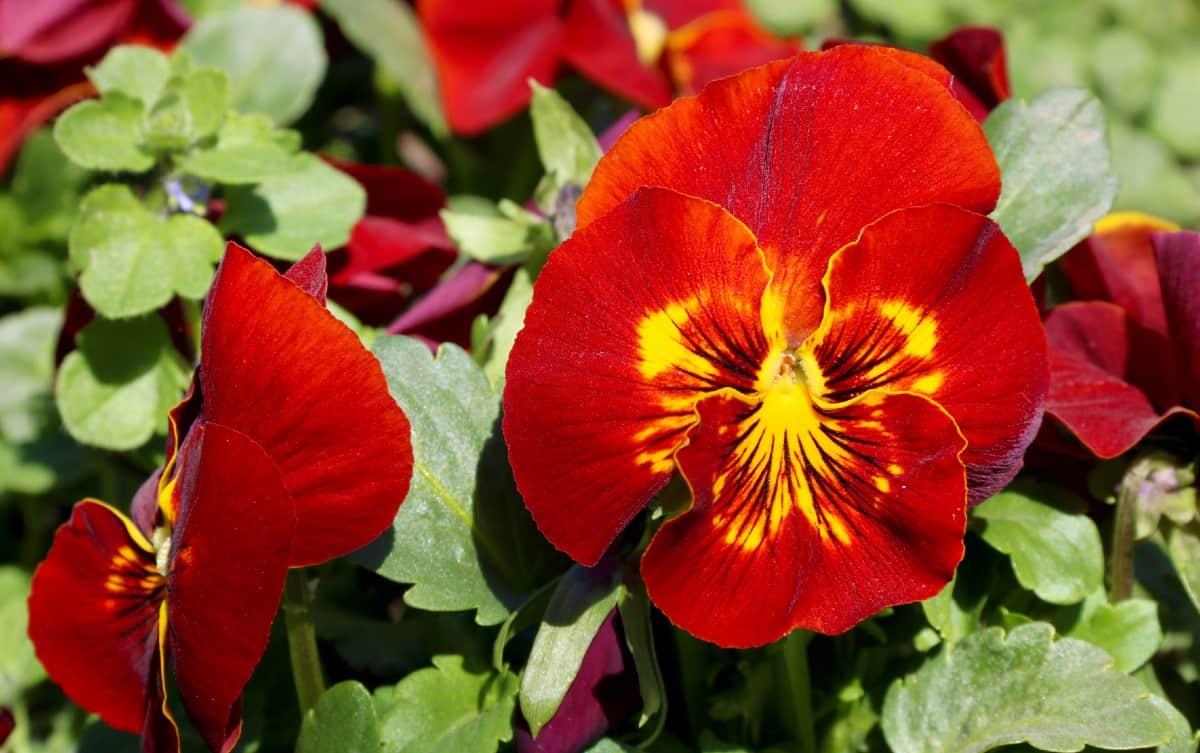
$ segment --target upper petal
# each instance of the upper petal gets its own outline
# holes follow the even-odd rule
[[[98,714],[110,727],[140,734],[148,716],[160,712],[151,701],[150,688],[157,658],[159,611],[166,585],[156,567],[154,549],[132,523],[107,505],[88,499],[77,504],[69,520],[57,531],[51,549],[33,577],[29,603],[29,633],[38,657],[52,679],[80,706]]]
[[[883,607],[931,597],[949,581],[963,553],[966,490],[964,468],[957,455],[965,444],[948,414],[928,399],[916,395],[873,392],[843,406],[823,406],[810,399],[803,385],[772,389],[757,400],[718,395],[700,403],[701,422],[677,460],[696,497],[692,509],[661,527],[642,560],[642,571],[652,600],[674,624],[701,638],[725,646],[749,647],[774,641],[797,627],[833,634],[843,632]]]
[[[762,327],[763,296],[769,277],[751,232],[717,205],[662,189],[644,189],[607,216],[583,228],[551,254],[535,285],[533,300],[509,360],[504,398],[504,431],[517,484],[540,529],[554,545],[587,565],[596,562],[616,535],[669,479],[675,469],[673,455],[695,420],[695,403],[705,392],[725,388],[752,390],[770,345]]]
[[[796,341],[815,327],[821,315],[821,279],[831,254],[856,238],[863,227],[894,209],[941,201],[983,212],[991,211],[999,194],[999,171],[980,127],[943,84],[906,62],[906,54],[884,48],[849,45],[818,53],[806,53],[715,82],[696,97],[682,99],[634,124],[600,161],[576,211],[581,227],[614,208],[641,185],[659,185],[720,203],[753,231],[777,275],[793,280],[785,286],[794,292],[788,328]]]
[[[694,94],[710,82],[774,60],[792,56],[801,49],[798,44],[776,37],[760,26],[746,9],[738,8],[709,13],[672,32],[667,40],[667,64],[677,88],[684,94]]]
[[[321,562],[363,546],[390,525],[407,491],[412,469],[409,422],[389,394],[378,362],[362,345],[357,336],[310,295],[240,247],[230,244],[211,290],[205,312],[199,380],[203,400],[202,419],[236,429],[260,445],[278,467],[296,508],[297,526],[290,563],[297,566]]]
[[[1185,405],[1200,411],[1200,234],[1188,231],[1174,233],[1157,233],[1153,239],[1168,331],[1177,356],[1178,378]]]
[[[239,432],[209,421],[194,428],[180,452],[180,515],[173,536],[168,568],[167,646],[176,683],[188,714],[214,753],[227,752],[239,738],[241,725],[239,698],[267,644],[287,572],[292,534],[296,524],[292,504],[276,466],[259,445]]]
[[[826,312],[820,327],[805,345],[803,358],[820,377],[822,399],[839,402],[873,389],[916,392],[932,398],[952,415],[969,444],[962,457],[968,470],[972,503],[980,502],[1007,484],[1020,468],[1022,456],[1037,432],[1049,383],[1045,338],[1036,306],[1023,277],[1017,253],[993,222],[982,216],[950,206],[934,205],[892,213],[866,229],[859,240],[834,255],[824,282],[828,296]]]
[[[651,109],[663,106],[672,101],[673,91],[667,79],[654,63],[647,64],[640,59],[623,3],[618,0],[576,0],[568,4],[563,49],[564,59],[590,79],[607,89],[640,106]]]

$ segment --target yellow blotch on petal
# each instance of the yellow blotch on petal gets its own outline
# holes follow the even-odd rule
[[[936,320],[926,312],[912,306],[904,301],[894,300],[884,302],[880,307],[880,314],[892,323],[906,339],[904,350],[906,354],[918,358],[926,358],[932,353],[938,342],[937,333],[938,326]]]
[[[642,319],[637,328],[640,361],[639,370],[644,379],[652,379],[675,369],[706,379],[718,375],[717,368],[707,359],[693,351],[685,340],[682,330],[686,325],[691,313],[699,307],[695,298],[672,303],[664,309],[650,313]]]
[[[627,17],[630,31],[633,38],[638,58],[643,65],[652,66],[658,62],[668,41],[669,29],[661,17],[640,7],[628,10]]]
[[[917,392],[927,394],[933,394],[937,392],[945,382],[945,374],[940,371],[936,371],[919,378],[912,383],[912,389]]]

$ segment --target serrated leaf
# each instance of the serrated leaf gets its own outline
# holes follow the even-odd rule
[[[1194,521],[1186,525],[1173,527],[1168,536],[1167,549],[1170,558],[1186,591],[1196,608],[1200,610],[1200,521]]]
[[[296,146],[284,131],[279,131],[266,115],[230,113],[220,129],[216,143],[209,147],[195,150],[179,163],[181,170],[209,181],[230,184],[253,184],[270,178],[305,169],[308,165],[307,160],[295,158]]]
[[[141,147],[141,127],[143,108],[141,102],[113,91],[102,100],[89,100],[77,103],[59,117],[54,128],[54,136],[64,153],[74,162],[83,167],[99,170],[141,172],[149,170],[155,163],[154,157]]]
[[[1013,569],[1021,585],[1033,591],[1042,599],[1053,604],[1071,604],[1079,602],[1103,585],[1103,548],[1096,525],[1086,515],[1086,502],[1065,490],[1041,484],[1019,483],[987,500],[973,511],[973,517],[987,523],[980,535],[988,544],[1011,557]]]
[[[79,218],[70,235],[69,247],[72,264],[81,271],[80,288],[87,301],[101,314],[110,318],[125,318],[152,311],[164,305],[176,294],[195,299],[201,298],[207,291],[224,245],[221,234],[207,221],[191,215],[173,215],[164,219],[146,209],[127,186],[109,183],[96,189],[83,198]]]
[[[1010,100],[1000,105],[983,125],[1001,170],[1003,190],[992,216],[1019,252],[1026,277],[1031,282],[1043,269],[1091,232],[1093,224],[1108,212],[1117,193],[1117,184],[1106,139],[1105,115],[1101,103],[1083,89],[1060,89],[1047,92],[1028,102]]]
[[[478,624],[499,624],[558,569],[562,560],[536,530],[515,489],[499,433],[499,396],[493,391],[485,375],[466,352],[451,344],[442,345],[436,360],[422,342],[404,337],[383,337],[374,346],[393,396],[406,413],[412,426],[414,473],[410,490],[391,530],[353,556],[358,562],[395,581],[414,584],[405,595],[405,601],[415,607],[439,611],[475,610]]]
[[[584,658],[602,624],[617,605],[623,594],[619,570],[609,565],[587,568],[577,564],[571,567],[556,586],[534,640],[528,661],[522,674],[519,698],[521,710],[535,738],[543,726],[554,716],[580,669]]]
[[[882,720],[884,734],[894,753],[974,753],[1024,741],[1041,750],[1069,753],[1088,745],[1119,749],[1155,746],[1171,740],[1170,719],[1160,711],[1141,682],[1111,669],[1112,659],[1103,651],[1083,641],[1067,638],[1055,639],[1053,627],[1044,623],[1029,623],[1007,633],[996,627],[971,635],[925,663],[917,672],[893,683],[885,698]]]
[[[377,753],[380,749],[380,733],[372,695],[357,681],[345,681],[331,687],[322,694],[315,707],[305,716],[295,753]]]
[[[163,53],[151,47],[131,45],[121,45],[110,50],[97,66],[87,69],[88,77],[102,95],[118,92],[139,101],[147,108],[154,104],[162,93],[169,75],[168,59]]]
[[[307,110],[325,74],[327,58],[320,28],[309,13],[288,4],[265,6],[246,4],[201,18],[185,36],[182,45],[192,56],[197,64],[221,69],[229,76],[231,108],[244,112],[257,112],[267,114],[280,124],[291,123]]]
[[[509,673],[473,672],[466,668],[460,656],[447,655],[434,657],[434,667],[417,671],[407,676],[396,685],[390,700],[391,708],[381,722],[381,736],[384,749],[392,753],[440,753],[444,751],[459,753],[494,753],[500,742],[512,739],[512,718],[517,690],[517,679]]]
[[[293,157],[293,170],[270,177],[253,186],[232,186],[227,193],[227,209],[221,220],[221,227],[229,234],[240,234],[250,246],[261,253],[285,260],[298,260],[317,244],[330,250],[345,245],[353,227],[363,215],[366,203],[365,192],[358,182],[312,155],[305,153]]]
[[[408,5],[387,0],[321,0],[321,8],[335,20],[346,38],[367,53],[398,87],[412,112],[438,137],[447,136],[448,128],[441,107],[435,72],[417,18]]]
[[[564,185],[572,184],[581,188],[587,185],[596,164],[602,155],[602,151],[591,129],[558,92],[531,80],[532,94],[530,110],[538,152],[549,181],[539,190],[539,205],[545,210],[551,208],[544,203],[547,199],[552,202]]]
[[[56,379],[55,396],[63,422],[69,433],[80,442],[112,450],[133,450],[148,441],[157,430],[165,430],[167,412],[180,398],[189,381],[190,373],[174,349],[165,325],[158,316],[150,315],[116,322],[98,318],[77,335],[78,348],[63,360]]]
[[[1156,601],[1144,599],[1128,599],[1115,604],[1099,603],[1090,608],[1079,622],[1066,633],[1069,637],[1087,641],[1103,649],[1112,656],[1117,670],[1128,673],[1134,671],[1152,657],[1162,643],[1163,635],[1159,624]]]
[[[32,644],[27,636],[27,613],[26,606],[30,585],[30,576],[19,568],[11,566],[1,566],[0,571],[0,707],[12,707],[19,699],[23,691],[45,678],[45,672],[36,658]]]

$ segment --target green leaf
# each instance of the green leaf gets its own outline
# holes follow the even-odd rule
[[[151,47],[128,45],[122,45],[111,49],[97,66],[87,69],[88,77],[103,97],[115,91],[139,101],[147,108],[153,105],[161,96],[169,75],[168,61],[166,55]]]
[[[365,212],[366,195],[359,183],[311,154],[304,153],[294,157],[292,171],[265,179],[256,186],[233,186],[227,192],[227,208],[220,225],[229,234],[240,234],[255,251],[286,260],[299,260],[318,243],[327,249],[341,248],[348,240],[352,229]]]
[[[102,100],[89,100],[77,103],[60,116],[54,127],[54,136],[65,154],[74,162],[83,167],[100,170],[115,171],[146,172],[155,164],[154,158],[141,147],[141,127],[143,108],[141,103],[118,92],[112,92]]]
[[[23,214],[19,226],[12,229],[26,241],[59,243],[65,241],[78,208],[80,192],[92,174],[68,160],[54,139],[50,129],[39,129],[26,141],[14,166],[10,195]]]
[[[539,250],[545,252],[556,245],[553,230],[542,218],[510,205],[498,207],[476,197],[459,196],[451,199],[450,206],[439,213],[448,233],[463,253],[481,262],[500,265],[521,262]]]
[[[539,155],[549,180],[539,188],[539,205],[545,210],[551,208],[553,200],[564,185],[572,184],[581,188],[587,185],[596,164],[603,153],[590,128],[558,92],[531,80],[532,94],[530,112]]]
[[[412,112],[440,139],[448,134],[448,128],[441,107],[435,72],[416,16],[407,4],[384,0],[321,0],[320,7],[335,20],[346,38],[367,53],[397,86]]]
[[[135,319],[116,321],[96,319],[77,335],[78,348],[64,359],[57,375],[55,394],[63,422],[69,433],[80,442],[112,450],[133,450],[146,442],[158,431],[166,431],[166,412],[180,399],[191,375],[172,346],[166,326],[158,316],[150,315]]]
[[[240,111],[264,113],[283,125],[292,122],[307,110],[325,74],[327,59],[319,26],[309,13],[288,4],[265,6],[245,4],[226,11],[201,18],[186,35],[182,44],[198,64],[219,68],[229,76],[232,108]]]
[[[995,109],[983,126],[1001,169],[1003,184],[1001,196],[992,215],[1020,253],[1026,278],[1032,282],[1046,265],[1059,257],[1090,232],[1093,224],[1109,210],[1117,193],[1117,184],[1105,138],[1105,117],[1102,106],[1093,96],[1082,90],[1066,89],[1048,91],[1028,103],[1011,99]]]
[[[1153,746],[1167,742],[1171,736],[1170,719],[1160,711],[1141,682],[1111,669],[1112,659],[1103,651],[1083,641],[1067,638],[1055,640],[1052,625],[1031,622],[1006,633],[1001,628],[991,628],[967,637],[924,664],[917,672],[893,683],[885,698],[882,720],[884,734],[894,753],[974,753],[1024,741],[1039,749],[1066,753],[1080,750],[1086,745],[1121,749]]]
[[[643,582],[638,578],[634,578],[632,583],[628,581],[618,605],[627,646],[634,660],[642,703],[639,726],[644,726],[657,716],[661,726],[651,733],[650,741],[656,737],[666,716],[667,697],[664,678],[658,660],[654,642],[652,619],[652,608]]]
[[[928,623],[935,629],[943,641],[953,643],[978,630],[991,587],[995,580],[996,556],[985,547],[976,546],[971,538],[966,556],[956,572],[954,579],[935,596],[922,602],[921,606]]]
[[[190,114],[191,134],[196,139],[204,138],[216,133],[226,119],[226,113],[229,109],[230,87],[228,78],[222,70],[210,67],[203,67],[190,71],[179,85],[180,94]]]
[[[1074,604],[1103,585],[1103,550],[1098,530],[1086,513],[1086,502],[1065,490],[1041,484],[1017,483],[1013,487],[990,498],[973,511],[973,517],[987,522],[981,537],[995,549],[1010,555],[1014,572],[1022,586],[1034,591],[1043,600],[1055,604]]]
[[[466,668],[461,656],[446,655],[433,658],[434,667],[417,671],[407,676],[396,685],[391,698],[392,707],[381,722],[383,748],[391,753],[440,753],[444,751],[459,753],[494,753],[500,742],[512,739],[512,719],[518,682],[511,673],[473,672]]]
[[[331,687],[322,694],[316,706],[305,716],[295,753],[378,753],[381,744],[379,726],[372,697],[362,685],[355,681],[345,681]]]
[[[1105,105],[1129,117],[1135,116],[1145,109],[1156,89],[1159,71],[1158,59],[1149,41],[1143,36],[1125,27],[1114,27],[1097,36],[1091,48],[1091,62]]]
[[[619,570],[609,564],[589,569],[577,564],[572,566],[558,583],[537,633],[521,679],[520,707],[534,737],[554,715],[578,673],[586,653],[597,633],[622,596],[624,589],[621,584]]]
[[[521,267],[516,273],[495,316],[490,323],[485,357],[482,369],[499,392],[502,388],[507,362],[516,338],[524,323],[525,312],[532,300],[533,284],[529,271]]]
[[[26,604],[30,587],[29,575],[14,566],[1,566],[0,571],[0,707],[11,707],[19,700],[23,691],[44,679],[46,675],[35,655],[33,646],[27,635],[27,613]]]
[[[414,585],[405,594],[405,602],[417,608],[440,611],[475,610],[479,625],[499,624],[560,568],[562,560],[538,533],[513,485],[499,431],[500,399],[469,355],[455,345],[442,345],[436,360],[422,342],[404,337],[382,337],[374,344],[391,392],[411,422],[414,463],[413,483],[390,531],[353,556],[357,561],[393,580]]]
[[[221,234],[207,221],[191,215],[173,215],[164,219],[147,210],[126,185],[108,184],[95,189],[83,199],[79,219],[71,233],[69,245],[71,261],[81,271],[80,286],[83,295],[98,312],[109,318],[124,318],[152,311],[166,304],[176,294],[195,299],[203,297],[211,283],[215,263],[219,260],[224,244]]]
[[[180,162],[180,169],[209,181],[230,184],[254,184],[273,177],[304,170],[308,166],[308,162],[295,156],[297,145],[290,136],[292,132],[277,130],[270,119],[263,115],[231,113],[221,127],[217,140],[212,146],[195,150]]]
[[[0,318],[0,383],[5,387],[0,392],[0,435],[11,441],[30,441],[38,434],[42,420],[39,402],[49,397],[54,367],[54,357],[57,338],[62,322],[62,312],[55,308],[34,307]]]
[[[1200,55],[1174,56],[1163,70],[1163,78],[1153,102],[1149,118],[1149,129],[1181,158],[1192,160],[1200,158],[1200,135],[1192,125],[1200,116],[1200,107],[1197,103],[1200,98]]]
[[[1186,525],[1173,527],[1168,536],[1167,547],[1169,556],[1186,591],[1198,609],[1200,609],[1200,521],[1194,520]]]
[[[1116,604],[1098,603],[1074,626],[1067,632],[1067,636],[1087,641],[1102,648],[1112,656],[1117,670],[1128,673],[1133,671],[1150,659],[1162,643],[1163,635],[1158,619],[1156,602],[1145,599],[1127,599]]]

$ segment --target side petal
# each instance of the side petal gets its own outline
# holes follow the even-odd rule
[[[180,453],[180,516],[173,536],[167,574],[167,646],[176,683],[188,714],[214,753],[224,753],[232,748],[241,732],[240,696],[267,644],[287,572],[292,533],[296,524],[292,504],[274,463],[259,445],[241,433],[213,422],[194,427]]]
[[[156,713],[149,693],[157,659],[159,606],[165,596],[165,582],[156,567],[153,548],[132,522],[108,506],[90,499],[77,504],[69,520],[57,531],[51,549],[33,577],[29,603],[29,633],[38,657],[52,679],[79,705],[98,714],[110,727],[139,734],[149,715]]]
[[[658,185],[719,203],[752,230],[777,276],[776,285],[790,291],[789,336],[795,344],[817,326],[821,313],[821,277],[833,252],[856,238],[863,227],[894,209],[941,201],[986,213],[994,206],[1000,187],[998,167],[980,127],[939,81],[909,65],[904,53],[881,47],[846,45],[821,53],[805,53],[714,82],[696,97],[682,99],[634,124],[600,161],[576,209],[581,227],[614,208],[640,186]]]
[[[965,443],[948,414],[931,401],[915,395],[876,392],[834,409],[812,404],[801,387],[789,392],[772,392],[759,404],[728,396],[713,397],[700,404],[701,423],[677,460],[696,497],[691,510],[660,528],[641,562],[651,600],[678,626],[702,639],[725,646],[747,647],[772,642],[798,627],[830,634],[841,633],[884,607],[931,597],[949,581],[963,553],[966,490],[964,468],[957,456]]]
[[[514,267],[495,267],[471,260],[439,283],[411,307],[388,325],[388,334],[400,334],[417,337],[435,349],[438,342],[453,342],[465,348],[470,346],[470,331],[473,322],[480,313],[495,314],[502,302],[514,271]]]
[[[413,222],[432,216],[445,206],[447,197],[445,191],[439,186],[414,172],[398,167],[376,165],[337,160],[327,157],[323,157],[327,162],[356,180],[367,193],[366,216],[384,217]]]
[[[654,63],[645,63],[640,59],[623,3],[610,0],[576,0],[567,5],[565,32],[562,48],[564,59],[591,80],[635,104],[648,109],[664,106],[672,100],[673,92],[669,83]]]
[[[436,68],[444,106],[452,131],[468,135],[477,134],[517,113],[527,105],[531,96],[528,79],[533,78],[544,84],[552,83],[558,65],[564,25],[558,14],[559,0],[524,0],[501,3],[462,2],[458,0],[419,0],[417,8]]]
[[[820,328],[804,346],[801,357],[824,400],[841,403],[869,390],[908,391],[929,396],[951,414],[970,444],[962,456],[968,470],[972,504],[980,502],[1007,484],[1019,469],[1024,451],[1037,435],[1049,381],[1045,339],[1037,309],[1022,274],[1018,255],[994,223],[982,216],[953,207],[934,205],[895,212],[865,229],[860,239],[833,256],[824,282],[829,300]]]
[[[995,28],[978,26],[964,26],[930,45],[930,56],[947,68],[974,96],[989,111],[1012,95],[1008,79],[1004,41],[1001,32]]]
[[[357,336],[307,293],[235,244],[230,244],[211,290],[205,312],[199,381],[203,398],[202,418],[235,429],[261,445],[278,467],[296,507],[297,527],[290,564],[298,566],[322,562],[363,546],[390,525],[407,491],[413,465],[408,420],[389,394],[379,363],[361,344]]]
[[[667,482],[675,470],[673,455],[695,421],[695,404],[706,392],[723,388],[752,390],[770,345],[763,332],[761,310],[769,276],[751,232],[717,205],[662,189],[644,189],[610,214],[581,229],[554,251],[535,284],[533,300],[508,362],[504,401],[504,431],[517,484],[538,526],[553,544],[580,562],[594,565],[617,534]]]
[[[1189,231],[1173,233],[1157,233],[1153,238],[1168,330],[1172,344],[1177,354],[1178,378],[1185,405],[1200,411],[1200,234]]]

